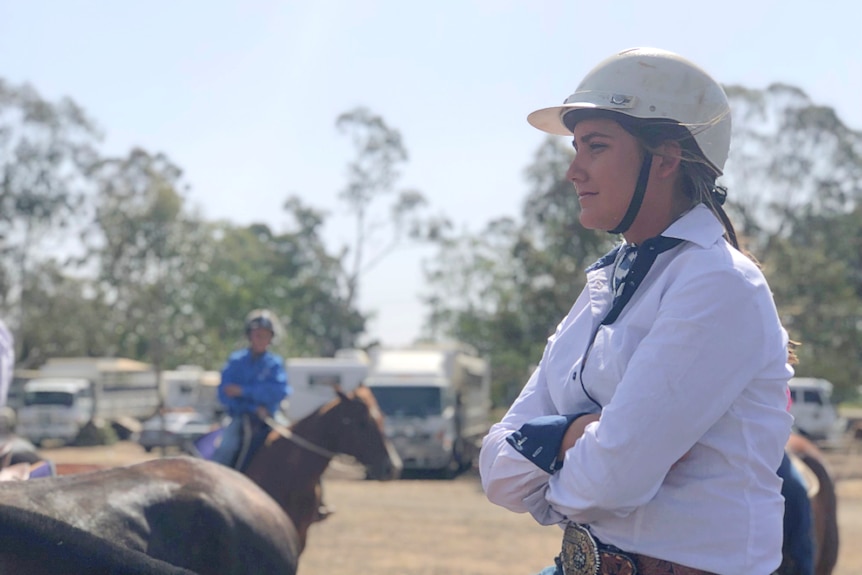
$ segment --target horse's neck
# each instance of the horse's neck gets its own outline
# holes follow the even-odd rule
[[[246,471],[247,475],[276,500],[296,525],[304,523],[302,515],[308,513],[308,506],[305,502],[315,497],[315,491],[322,475],[328,466],[330,459],[308,449],[285,437],[278,437],[275,441],[261,449],[254,458]],[[331,447],[326,439],[326,430],[325,421],[317,421],[307,418],[291,427],[292,433],[326,450]]]
[[[297,462],[297,466],[304,471],[303,475],[309,477],[315,485],[326,469],[331,459],[318,451],[311,449],[289,439],[281,437],[277,442],[282,449],[289,449],[293,458]],[[331,433],[327,433],[328,427],[325,416],[316,413],[311,416],[304,418],[291,427],[291,432],[303,440],[326,452],[333,453],[335,448],[334,441]]]

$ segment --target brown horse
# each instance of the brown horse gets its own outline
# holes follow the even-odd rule
[[[339,391],[339,397],[321,408],[315,415],[299,420],[285,435],[284,430],[273,430],[264,444],[253,456],[244,473],[281,504],[297,529],[301,551],[305,545],[308,528],[316,521],[320,499],[320,479],[335,454],[339,453],[354,456],[365,466],[368,478],[385,480],[398,478],[403,465],[395,450],[385,437],[381,412],[372,393],[367,387],[360,385],[349,396]]]
[[[812,506],[813,526],[813,534],[815,546],[814,575],[831,575],[837,562],[839,543],[839,536],[837,520],[837,499],[834,482],[828,472],[822,454],[815,444],[801,435],[791,434],[786,447],[789,454],[797,458],[809,469],[807,474],[813,478],[809,482],[816,484],[809,487],[809,498]],[[793,572],[785,562],[779,570],[779,574],[793,575]]]
[[[381,414],[371,392],[361,386],[349,395],[341,393],[331,402],[287,430],[274,431],[249,464],[246,476],[218,464],[188,457],[174,457],[85,474],[0,484],[0,573],[54,573],[33,558],[44,557],[64,564],[63,573],[180,573],[184,568],[203,575],[254,573],[293,574],[317,510],[320,478],[335,453],[351,455],[364,465],[370,478],[388,479],[398,477],[400,461],[383,434]]]

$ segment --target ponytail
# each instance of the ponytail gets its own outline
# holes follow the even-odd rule
[[[735,249],[740,249],[738,238],[733,224],[723,207],[727,197],[727,188],[716,184],[716,175],[713,168],[706,163],[684,147],[681,168],[684,189],[686,194],[693,204],[703,203],[712,211],[722,224],[725,238]]]

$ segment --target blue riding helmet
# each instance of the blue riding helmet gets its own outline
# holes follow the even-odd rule
[[[246,335],[250,334],[253,329],[266,329],[275,334],[274,324],[270,318],[262,316],[256,316],[247,321],[246,326]]]

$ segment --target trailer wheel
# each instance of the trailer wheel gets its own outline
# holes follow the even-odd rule
[[[446,467],[441,470],[441,476],[446,479],[454,479],[465,467],[464,459],[465,455],[463,440],[459,439],[454,443],[450,459]]]

